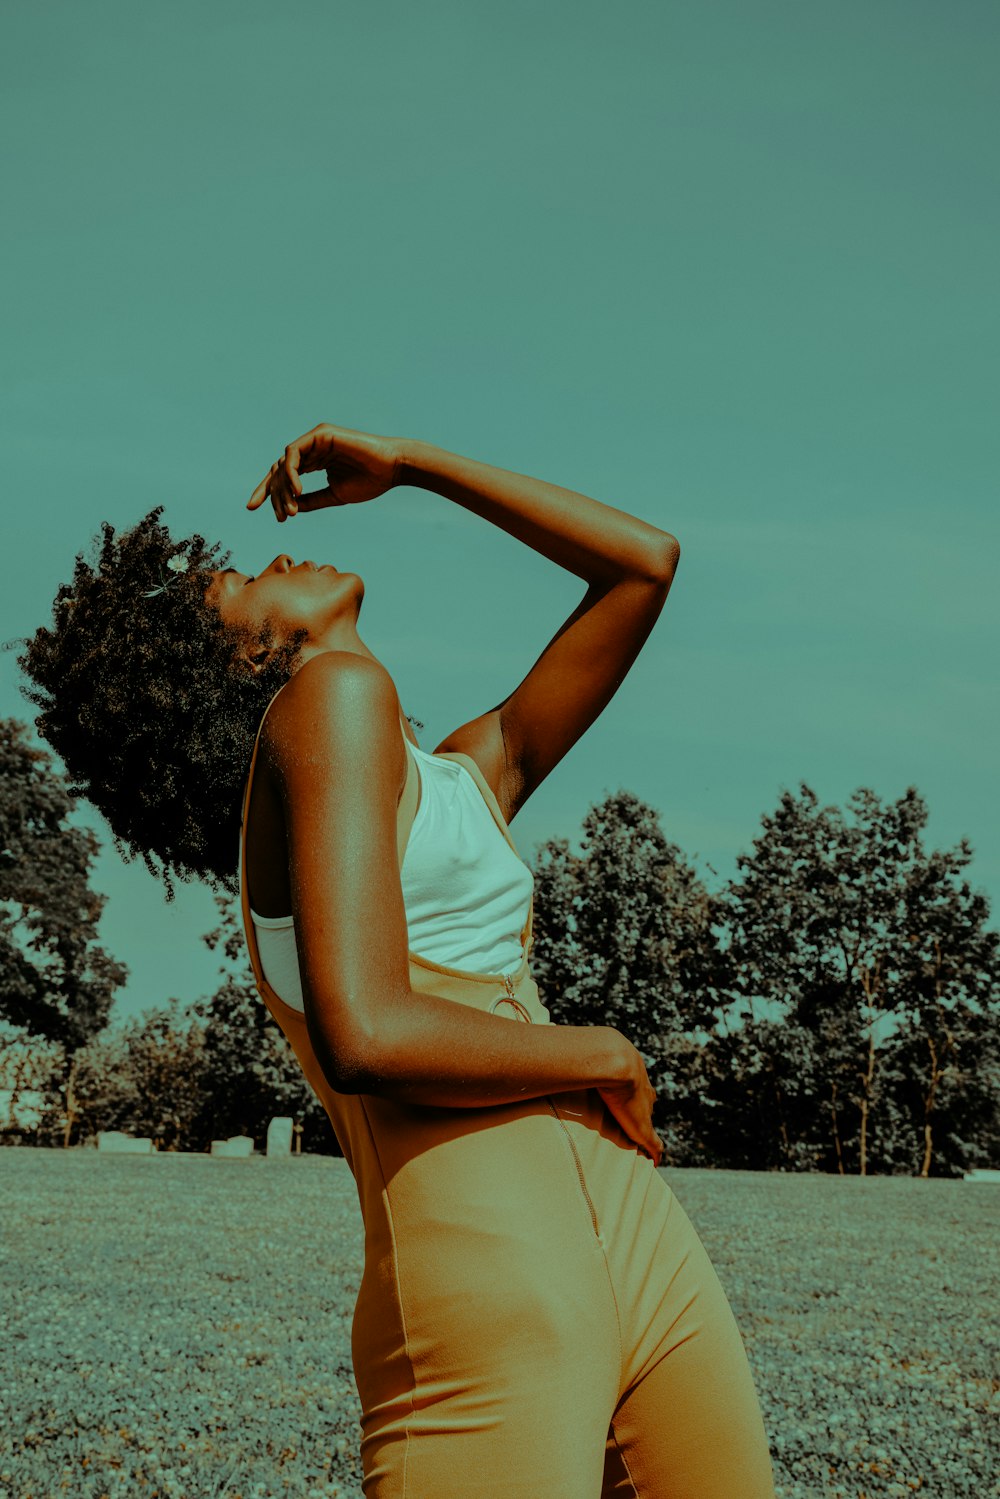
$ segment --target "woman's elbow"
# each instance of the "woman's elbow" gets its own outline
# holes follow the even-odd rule
[[[668,581],[672,579],[678,563],[681,551],[680,544],[676,537],[669,533],[664,533],[661,552],[661,566],[664,579]]]
[[[374,1039],[356,1019],[332,1025],[328,1010],[306,1003],[307,1032],[314,1052],[328,1083],[335,1091],[345,1094],[372,1093],[379,1072],[378,1061]]]

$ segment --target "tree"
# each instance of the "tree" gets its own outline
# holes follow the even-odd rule
[[[208,946],[222,952],[221,984],[213,996],[185,1006],[176,998],[96,1037],[77,1054],[74,1122],[84,1139],[100,1130],[119,1129],[152,1138],[158,1149],[208,1150],[213,1139],[248,1133],[262,1148],[268,1123],[275,1114],[289,1113],[303,1125],[303,1149],[338,1153],[331,1126],[284,1037],[258,997],[248,974],[237,905],[227,896],[217,897],[220,925],[205,937]]]
[[[873,791],[860,787],[847,802],[851,821],[835,806],[820,808],[814,792],[803,781],[798,798],[785,791],[774,816],[765,817],[751,854],[738,858],[739,876],[727,888],[732,975],[762,1046],[762,1064],[771,1074],[771,1118],[777,1158],[789,1165],[815,1153],[826,1169],[867,1174],[872,1160],[881,1166],[911,1159],[914,1133],[927,1141],[923,1170],[931,1170],[933,1126],[945,1107],[957,1108],[957,1094],[944,1085],[943,1059],[968,1048],[974,1037],[997,1030],[997,934],[985,929],[986,899],[952,882],[972,854],[965,840],[951,853],[925,852],[920,835],[927,820],[927,807],[914,787],[885,807]],[[754,1007],[762,1002],[794,1028],[796,1066],[788,1068],[784,1025],[765,1027]],[[921,1038],[914,1047],[886,1040],[900,1026]],[[916,1072],[923,1080],[922,1109],[913,1107]]]
[[[0,1017],[31,1035],[61,1044],[65,1056],[64,1081],[68,1133],[74,1120],[73,1067],[76,1052],[107,1023],[114,991],[126,981],[128,971],[97,942],[97,927],[107,898],[90,889],[90,874],[99,846],[95,833],[68,822],[77,802],[46,751],[27,743],[28,726],[13,718],[0,720]]]
[[[699,1057],[702,1085],[692,1131],[705,1164],[722,1168],[768,1170],[818,1170],[828,1166],[819,1053],[809,1032],[787,1016],[780,1019],[753,1016],[737,1028],[710,1035]],[[692,1157],[681,1164],[697,1164]]]
[[[75,1082],[76,1118],[83,1139],[102,1130],[121,1129],[140,1136],[151,1137],[157,1150],[199,1149],[205,1147],[197,1132],[204,1105],[203,1092],[207,1082],[202,1061],[203,1028],[190,1007],[173,998],[164,1007],[154,1007],[97,1037],[78,1053]]]
[[[225,1138],[238,1133],[250,1135],[263,1144],[269,1120],[275,1115],[290,1115],[303,1125],[302,1149],[337,1155],[341,1153],[327,1115],[306,1079],[293,1051],[256,991],[247,959],[239,904],[227,895],[216,895],[220,924],[204,937],[207,947],[222,954],[221,983],[214,995],[198,1003],[194,1010],[204,1025],[203,1062],[206,1078],[200,1132],[210,1138]]]
[[[113,1026],[94,1037],[77,1053],[74,1089],[78,1138],[81,1142],[94,1137],[99,1131],[116,1130],[140,1133],[135,1127],[135,1118],[141,1106],[133,1062],[124,1026]]]
[[[40,1143],[42,1137],[50,1132],[52,1119],[61,1113],[61,1083],[64,1058],[62,1048],[58,1043],[40,1040],[0,1021],[0,1093],[7,1104],[0,1117],[0,1144]]]
[[[169,1150],[205,1147],[197,1132],[203,1112],[206,1079],[204,1063],[204,1031],[193,1006],[183,1006],[177,998],[171,998],[166,1007],[149,1009],[126,1024],[123,1039],[128,1058],[128,1071],[134,1092],[134,1101],[127,1114],[128,1128],[135,1134],[152,1137],[155,1148]]]
[[[657,813],[631,793],[620,790],[589,810],[583,823],[582,854],[572,854],[566,839],[549,840],[539,848],[534,869],[536,897],[533,970],[553,1018],[574,1024],[612,1024],[627,1033],[651,1066],[660,1055],[664,1038],[683,1030],[715,1023],[712,1003],[717,966],[710,930],[715,912],[711,899],[678,848],[664,836]]]
[[[714,1027],[726,1002],[725,969],[713,930],[719,908],[677,846],[665,837],[655,810],[628,791],[620,790],[589,810],[584,820],[580,855],[571,853],[567,839],[550,840],[539,847],[534,866],[536,902],[532,970],[554,1022],[609,1025],[621,1030],[641,1052],[659,1097],[657,1124],[671,1162],[689,1151],[698,1078],[692,1036],[699,1028]]]
[[[1000,1103],[1000,934],[986,926],[990,913],[987,898],[960,876],[972,858],[971,846],[964,838],[955,849],[930,853],[909,871],[904,899],[911,964],[906,976],[903,1023],[886,1048],[897,1070],[899,1095],[907,1100],[907,1113],[916,1128],[905,1157],[920,1176],[960,1173],[997,1145],[997,1110]]]

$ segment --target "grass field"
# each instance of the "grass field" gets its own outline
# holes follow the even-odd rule
[[[0,1151],[0,1245],[4,1334],[0,1359],[0,1495],[5,1499],[142,1495],[146,1499],[346,1499],[360,1497],[358,1408],[350,1362],[350,1326],[362,1262],[361,1221],[353,1182],[343,1161],[317,1157],[235,1160],[189,1155],[126,1157],[20,1148]],[[919,1493],[926,1499],[1000,1497],[1000,1373],[996,1246],[1000,1240],[1000,1186],[948,1181],[667,1169],[665,1175],[711,1253],[746,1341],[771,1444],[779,1499],[863,1499]]]

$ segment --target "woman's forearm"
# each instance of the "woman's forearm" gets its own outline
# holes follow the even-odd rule
[[[679,549],[676,537],[628,513],[577,492],[540,480],[460,456],[424,442],[401,439],[397,483],[431,490],[492,522],[546,557],[590,583],[630,577],[657,578],[672,569]]]
[[[610,1026],[530,1025],[424,992],[410,991],[394,1006],[383,1008],[366,1036],[356,1029],[348,1054],[335,1056],[321,1019],[314,1012],[306,1015],[311,1041],[331,1085],[341,1092],[374,1094],[413,1104],[470,1108],[509,1103],[567,1090],[625,1084],[633,1071],[635,1050],[622,1034]]]

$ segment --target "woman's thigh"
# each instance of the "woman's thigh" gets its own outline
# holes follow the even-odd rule
[[[585,1373],[585,1361],[547,1366],[520,1358],[516,1368],[497,1363],[486,1382],[466,1387],[453,1378],[437,1389],[425,1385],[418,1393],[415,1408],[368,1429],[362,1444],[365,1499],[536,1499],[599,1499],[604,1468],[610,1385],[597,1370]]]
[[[459,1121],[456,1110],[439,1118],[428,1110],[420,1136],[412,1130],[387,1186],[392,1232],[376,1255],[372,1236],[351,1339],[362,1402],[362,1455],[367,1499],[600,1499],[608,1425],[621,1389],[621,1343],[617,1303],[603,1243],[595,1226],[572,1146],[562,1125],[543,1100]]]
[[[543,1227],[534,1255],[496,1264],[483,1243],[472,1269],[443,1254],[437,1294],[424,1296],[406,1326],[412,1363],[398,1366],[390,1379],[387,1368],[366,1371],[362,1450],[366,1499],[600,1499],[608,1425],[620,1387],[620,1340],[615,1306],[599,1244],[581,1232],[574,1254],[559,1261],[546,1253]]]
[[[672,1193],[664,1232],[660,1234],[645,1286],[661,1286],[653,1316],[632,1331],[631,1381],[617,1404],[608,1434],[603,1499],[738,1499],[774,1499],[773,1470],[761,1410],[743,1340],[720,1279],[691,1221]]]

